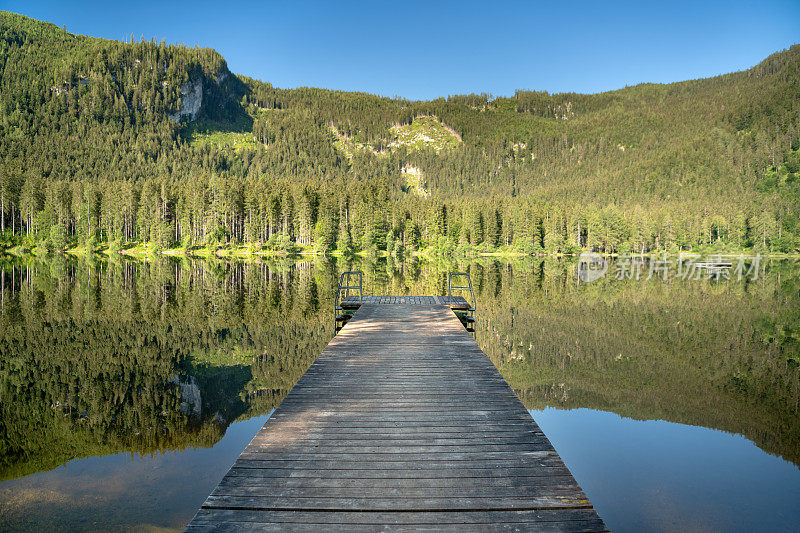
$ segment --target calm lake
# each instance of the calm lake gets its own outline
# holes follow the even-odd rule
[[[527,406],[610,528],[616,531],[796,531],[800,525],[800,279],[797,261],[751,261],[722,272],[615,261],[586,275],[577,260],[463,261],[334,260],[241,262],[216,260],[57,258],[0,260],[0,531],[181,530],[270,414],[334,334],[333,303],[339,271],[363,270],[366,294],[446,294],[448,271],[469,271],[477,294],[476,339]]]

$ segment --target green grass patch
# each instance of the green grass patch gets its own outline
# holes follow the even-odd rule
[[[256,149],[263,146],[256,138],[252,131],[252,118],[250,122],[244,121],[225,123],[219,123],[211,121],[199,121],[186,127],[183,133],[184,138],[188,139],[192,146],[201,147],[208,145],[221,149],[231,148],[237,151],[245,149]]]
[[[192,134],[190,142],[192,146],[199,147],[210,145],[216,148],[231,148],[237,151],[245,149],[256,149],[263,145],[256,141],[255,137],[252,133],[226,132],[217,131],[209,133],[204,133],[196,132]]]
[[[411,124],[396,126],[392,128],[393,139],[389,144],[390,148],[404,146],[411,150],[433,149],[438,152],[442,150],[455,148],[462,142],[460,137],[455,131],[441,123],[436,116],[421,116],[414,119]]]
[[[367,151],[379,157],[385,156],[389,155],[388,151],[380,151],[369,144],[360,141],[356,138],[348,136],[338,131],[335,126],[331,126],[331,130],[334,138],[333,140],[335,148],[342,152],[351,161],[356,151]]]

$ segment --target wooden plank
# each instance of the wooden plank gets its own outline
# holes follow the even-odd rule
[[[276,495],[270,490],[264,495],[237,494],[233,495],[209,496],[202,508],[269,510],[300,510],[383,511],[402,510],[412,512],[446,511],[453,512],[476,510],[505,510],[576,509],[591,508],[589,501],[569,487],[561,490],[551,489],[544,490],[540,495],[503,496],[499,497],[485,496],[441,496],[448,491],[441,489],[433,491],[439,495],[411,497],[398,496],[399,492],[369,496],[318,497],[313,495],[302,496],[288,495]]]
[[[201,509],[197,514],[198,518],[210,522],[228,521],[234,518],[240,522],[273,523],[300,523],[351,524],[380,525],[385,523],[400,524],[492,524],[498,521],[509,523],[587,522],[595,518],[593,511],[584,509],[525,511],[471,511],[459,513],[447,513],[435,512],[424,515],[399,511],[390,513],[349,513],[343,514],[327,512],[311,513],[301,513],[282,511],[239,511],[207,510]]]
[[[188,526],[187,531],[282,530],[318,529],[350,531],[384,529],[408,530],[421,528],[460,531],[468,529],[571,531],[606,531],[605,525],[550,443],[502,377],[451,311],[451,307],[469,305],[463,298],[385,295],[343,300],[358,310],[302,377],[236,461]]]
[[[230,469],[229,476],[243,476],[251,478],[286,478],[299,479],[310,478],[316,481],[331,479],[357,479],[361,480],[374,479],[397,479],[431,480],[448,479],[452,480],[501,478],[505,480],[509,478],[570,475],[565,466],[555,458],[535,465],[524,467],[488,468],[433,468],[423,471],[417,470],[373,468],[328,468],[298,469],[291,465],[287,466],[254,462],[239,461]]]
[[[394,531],[424,528],[449,531],[463,531],[467,529],[485,529],[489,526],[515,531],[524,530],[575,532],[608,531],[606,527],[591,510],[575,509],[554,511],[486,511],[451,513],[434,512],[426,513],[391,512],[359,512],[351,513],[272,511],[248,511],[202,510],[198,512],[197,519],[188,530],[193,531],[213,530],[230,525],[229,531],[251,530],[284,531],[296,527],[299,531],[315,526],[332,531],[374,531],[377,526]],[[275,529],[263,529],[272,525]]]
[[[317,458],[307,459],[295,459],[280,457],[260,455],[248,457],[241,457],[233,465],[237,467],[260,468],[291,468],[298,471],[311,469],[315,470],[400,470],[409,472],[409,477],[416,475],[424,475],[433,470],[461,470],[482,469],[487,470],[503,468],[514,469],[528,469],[548,466],[549,461],[544,458],[544,454],[554,450],[548,450],[537,458],[527,458],[523,459],[511,457],[503,459],[496,459],[475,457],[459,460],[436,458],[427,458],[423,465],[418,461],[400,457],[387,460],[375,460],[368,458],[362,458],[346,460],[339,459],[323,460]]]
[[[574,491],[574,483],[570,474],[562,469],[560,473],[550,472],[546,475],[534,476],[522,476],[502,478],[493,476],[420,478],[398,477],[392,478],[292,477],[268,477],[248,475],[226,476],[214,491],[215,495],[239,493],[273,495],[280,494],[286,496],[291,491],[302,496],[329,497],[368,496],[373,497],[390,492],[396,496],[405,498],[438,496],[438,489],[448,489],[448,497],[457,494],[464,496],[472,495],[497,497],[502,496],[516,497],[528,494],[541,494],[543,490],[549,493],[565,488]],[[489,492],[485,491],[488,486]]]

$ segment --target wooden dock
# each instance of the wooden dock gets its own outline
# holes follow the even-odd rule
[[[271,416],[187,526],[187,531],[298,530],[374,531],[379,530],[481,530],[604,531],[608,530],[559,456],[515,394],[450,309],[451,302],[435,297],[375,297],[359,305],[350,321],[328,345]]]

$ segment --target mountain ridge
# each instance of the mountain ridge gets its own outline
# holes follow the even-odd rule
[[[128,43],[71,34],[51,24],[1,12],[0,145],[0,198],[3,241],[46,249],[136,241],[160,250],[180,243],[184,248],[242,243],[287,251],[294,247],[347,250],[407,247],[450,253],[461,251],[572,252],[583,249],[610,252],[673,250],[762,250],[791,252],[798,249],[800,114],[800,45],[771,55],[749,70],[669,84],[644,84],[593,94],[517,91],[512,98],[473,94],[418,101],[315,88],[282,89],[232,72],[216,50],[145,41]],[[394,127],[432,116],[462,139],[453,149],[393,146],[389,157],[375,157],[391,147]],[[338,148],[335,132],[370,150],[348,155]],[[405,168],[419,169],[421,194],[409,194]]]

